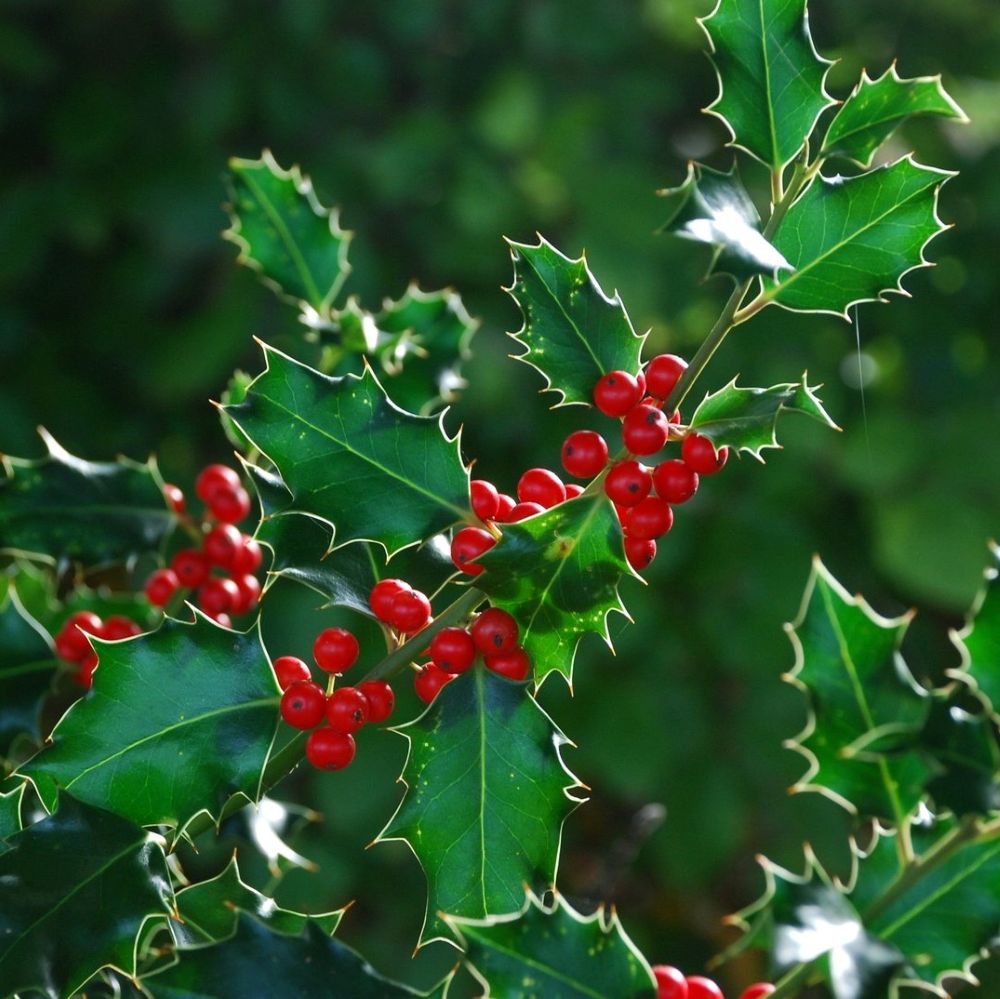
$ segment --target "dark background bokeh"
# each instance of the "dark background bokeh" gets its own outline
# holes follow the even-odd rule
[[[234,261],[235,248],[222,242],[225,159],[271,147],[281,163],[300,162],[356,235],[351,286],[370,307],[416,278],[426,289],[452,284],[482,321],[466,394],[449,417],[481,471],[510,489],[523,467],[556,464],[558,443],[580,413],[548,412],[534,371],[504,359],[519,313],[500,289],[511,271],[501,234],[527,240],[537,229],[573,256],[583,248],[603,285],[619,288],[637,328],[651,328],[650,348],[693,352],[726,295],[725,282],[700,283],[706,255],[660,236],[655,188],[681,180],[689,156],[727,165],[722,126],[698,111],[716,91],[695,16],[709,13],[707,0],[318,3],[3,0],[0,12],[0,452],[38,455],[37,424],[87,458],[157,451],[167,479],[188,483],[200,464],[229,454],[211,406],[233,368],[259,369],[252,333],[279,343],[296,332],[295,316]],[[941,216],[956,225],[929,252],[936,265],[906,278],[912,297],[861,309],[859,332],[837,319],[768,311],[732,336],[709,369],[705,389],[740,373],[748,384],[773,384],[810,369],[844,434],[791,420],[765,468],[744,459],[703,489],[663,547],[646,588],[629,583],[625,598],[638,623],[615,619],[616,658],[597,640],[582,645],[574,700],[551,682],[542,699],[580,749],[566,751],[569,764],[592,789],[592,800],[567,822],[560,885],[584,909],[607,896],[648,956],[696,967],[731,938],[719,918],[750,900],[763,885],[752,856],[764,851],[797,868],[806,838],[833,864],[843,864],[845,817],[817,795],[786,796],[804,763],[779,744],[804,724],[801,698],[778,677],[793,661],[781,624],[794,616],[813,552],[888,614],[916,604],[923,613],[908,651],[921,676],[954,664],[944,628],[957,622],[976,590],[988,538],[1000,531],[996,327],[1000,230],[1000,13],[994,0],[814,0],[810,18],[820,51],[837,59],[829,89],[843,97],[863,66],[878,74],[897,56],[903,76],[941,72],[973,122],[965,127],[914,122],[896,142],[896,153],[913,144],[922,160],[963,171],[943,192]],[[342,931],[387,972],[425,983],[454,957],[439,943],[410,961],[425,896],[419,866],[398,843],[362,852],[395,806],[403,740],[372,733],[356,766],[335,777],[295,776],[283,793],[304,795],[327,816],[300,843],[322,871],[290,873],[279,890],[283,900],[315,909],[359,898]],[[318,628],[313,595],[292,587],[275,589],[267,636],[272,651],[304,651]],[[666,805],[667,821],[641,843],[628,841],[638,810],[655,801]],[[729,981],[745,985],[754,967],[732,969]]]

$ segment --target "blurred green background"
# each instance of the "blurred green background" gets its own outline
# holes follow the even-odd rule
[[[501,234],[524,240],[539,230],[572,256],[584,248],[600,282],[620,291],[637,328],[651,328],[650,351],[693,352],[728,292],[724,281],[700,282],[707,259],[696,247],[652,235],[661,220],[653,189],[680,181],[690,156],[727,166],[723,127],[698,111],[716,92],[695,16],[709,13],[710,0],[399,2],[177,0],[139,5],[121,0],[2,0],[0,25],[0,452],[38,455],[38,423],[74,452],[93,458],[158,451],[166,478],[188,484],[201,463],[229,455],[212,407],[233,367],[259,368],[251,333],[278,344],[296,333],[295,315],[235,262],[235,248],[222,242],[225,160],[271,147],[281,164],[300,163],[355,237],[351,286],[371,308],[415,278],[427,289],[453,284],[482,322],[465,396],[449,416],[480,472],[511,490],[521,470],[537,463],[557,468],[559,443],[580,412],[548,412],[534,371],[504,359],[520,315],[500,289],[511,273]],[[567,822],[560,886],[582,908],[613,900],[646,955],[695,969],[732,937],[719,918],[754,898],[763,883],[752,857],[761,851],[797,868],[806,838],[833,864],[843,863],[844,816],[820,797],[785,795],[804,765],[779,744],[805,721],[800,697],[778,677],[793,661],[781,624],[794,616],[813,552],[886,614],[917,604],[923,612],[908,648],[918,673],[931,676],[955,661],[944,632],[969,606],[1000,518],[997,247],[1000,243],[1000,9],[993,0],[814,0],[810,16],[819,50],[838,60],[828,87],[844,97],[863,67],[880,74],[896,56],[902,76],[940,72],[973,124],[913,123],[893,148],[962,172],[942,194],[942,218],[957,225],[929,249],[936,266],[906,278],[912,297],[860,310],[860,359],[853,328],[840,320],[768,311],[732,336],[707,373],[706,390],[740,373],[748,385],[792,380],[808,367],[844,434],[790,420],[766,467],[735,461],[683,511],[644,587],[629,583],[625,599],[638,623],[615,619],[616,658],[597,639],[582,646],[575,699],[551,682],[542,700],[580,748],[566,752],[569,765],[592,789],[592,799]],[[396,804],[404,740],[371,732],[356,766],[336,777],[297,774],[280,793],[305,798],[326,815],[298,843],[322,868],[285,877],[279,897],[315,910],[358,898],[342,932],[384,971],[425,984],[455,957],[440,943],[410,960],[425,897],[419,866],[399,843],[363,852]],[[312,594],[289,585],[275,589],[267,627],[271,653],[305,651],[321,623]],[[666,821],[645,838],[635,834],[650,803],[666,806]],[[742,965],[719,975],[743,986],[757,969]],[[205,874],[222,861],[209,850],[199,860]],[[747,165],[745,178],[759,189],[763,176]]]

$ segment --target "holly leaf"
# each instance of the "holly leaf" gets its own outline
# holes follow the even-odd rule
[[[930,115],[968,122],[965,113],[943,88],[940,75],[905,79],[899,77],[894,63],[880,78],[872,79],[863,70],[860,81],[838,111],[827,131],[820,156],[845,158],[867,169],[880,146],[908,118],[918,115]]]
[[[6,841],[22,829],[21,814],[21,807],[25,783],[22,783],[9,792],[0,792],[0,854],[10,847],[5,845]]]
[[[540,236],[537,246],[509,241],[514,270],[513,284],[507,291],[520,307],[524,321],[521,329],[509,335],[524,349],[515,358],[533,366],[547,380],[544,390],[560,394],[558,406],[576,403],[590,405],[594,386],[601,376],[613,370],[639,371],[644,335],[637,335],[617,292],[609,299],[591,272],[584,257],[572,261]]]
[[[309,823],[321,820],[320,814],[305,806],[284,802],[265,796],[255,805],[248,805],[238,810],[229,821],[229,828],[236,827],[241,837],[249,841],[266,861],[269,872],[275,885],[288,869],[282,866],[282,861],[291,866],[311,871],[318,870],[318,865],[294,849],[288,841],[299,833]]]
[[[416,416],[399,409],[389,399],[369,367],[361,376],[328,377],[263,344],[268,367],[254,380],[242,405],[224,408],[248,439],[271,460],[290,496],[286,509],[324,521],[334,534],[329,549],[362,539],[382,544],[389,555],[432,536],[468,514],[468,473],[461,459],[457,436],[448,439],[440,419]]]
[[[89,462],[69,454],[46,431],[41,432],[48,454],[37,461],[0,456],[0,552],[78,561],[89,567],[124,560],[134,555],[158,551],[177,520],[165,503],[156,466],[151,459],[142,465],[123,458],[107,463]]]
[[[92,804],[109,809],[141,825],[178,826],[178,834],[201,811],[218,817],[223,806],[237,794],[253,802],[262,795],[261,781],[278,725],[278,688],[257,631],[241,633],[220,627],[199,613],[192,624],[168,619],[158,631],[122,642],[91,641],[100,658],[92,691],[65,714],[50,736],[51,745],[17,771],[32,781],[45,807],[52,811],[59,787]]]
[[[465,949],[467,966],[484,988],[485,996],[543,996],[547,999],[654,999],[657,987],[650,967],[626,933],[613,909],[610,917],[602,907],[590,917],[581,915],[557,892],[550,907],[529,891],[520,911],[481,919],[447,916],[447,922]]]
[[[718,391],[707,395],[699,405],[691,419],[690,426],[700,434],[709,437],[717,447],[725,446],[739,452],[746,452],[763,462],[762,451],[769,448],[780,448],[776,434],[778,420],[784,413],[802,413],[835,430],[840,429],[825,410],[817,395],[818,387],[809,387],[806,372],[798,383],[779,384],[766,389],[738,387],[735,379]]]
[[[443,913],[478,918],[521,906],[525,884],[547,889],[554,884],[563,822],[582,800],[572,793],[581,786],[564,764],[560,748],[569,742],[522,684],[516,684],[480,668],[447,685],[419,718],[394,730],[409,741],[409,754],[401,777],[407,788],[402,803],[375,841],[403,840],[410,846],[424,870],[428,883],[428,905],[419,945],[443,937]]]
[[[805,693],[810,711],[805,729],[785,745],[807,758],[810,767],[792,790],[820,792],[858,816],[887,817],[899,823],[916,806],[935,766],[917,750],[880,753],[868,747],[891,732],[894,737],[916,736],[926,721],[930,707],[929,697],[913,678],[898,652],[911,615],[889,620],[876,614],[861,597],[850,597],[816,557],[797,622],[786,627],[796,653],[795,667],[785,679]]]
[[[854,177],[819,177],[790,208],[773,241],[776,247],[795,269],[775,282],[765,278],[763,297],[793,311],[824,312],[848,318],[848,310],[856,304],[869,301],[885,302],[887,293],[906,295],[900,280],[911,270],[928,265],[923,253],[928,242],[947,227],[937,217],[937,201],[940,187],[953,173],[920,165],[908,157]]]
[[[337,211],[322,206],[316,195],[311,181],[296,165],[287,171],[281,168],[270,151],[266,149],[257,160],[234,158],[230,160],[231,203],[228,207],[231,225],[222,236],[240,248],[238,262],[255,269],[262,281],[284,299],[300,305],[308,320],[310,313],[325,318],[351,268],[347,260],[348,247],[352,234],[340,228]]]
[[[690,163],[685,181],[679,187],[658,191],[658,195],[667,199],[669,217],[661,229],[681,238],[707,244],[714,249],[708,274],[725,273],[740,282],[756,275],[776,276],[779,270],[792,267],[761,233],[760,217],[734,166],[729,173],[718,172],[698,163]]]
[[[271,897],[267,897],[242,881],[235,854],[227,866],[214,878],[189,886],[176,894],[176,907],[181,919],[171,925],[178,945],[190,947],[200,944],[218,942],[233,936],[237,932],[240,912],[250,914],[274,932],[292,935],[300,934],[310,920],[328,936],[335,932],[345,909],[312,916],[280,908]]]
[[[630,572],[624,557],[621,529],[610,502],[602,495],[576,498],[521,522],[504,525],[501,541],[477,560],[487,570],[476,578],[476,586],[489,595],[491,604],[509,612],[519,624],[520,642],[532,660],[536,690],[552,672],[561,673],[572,687],[572,668],[578,643],[586,633],[597,633],[611,646],[607,620],[613,611],[628,616],[617,589],[622,577]]]
[[[135,976],[137,939],[147,919],[164,917],[172,906],[172,892],[161,839],[106,811],[92,807],[63,794],[55,813],[9,838],[7,851],[0,854],[0,978],[4,993],[37,991],[54,999],[73,994],[103,967],[111,966]]]
[[[49,635],[22,605],[13,579],[0,577],[0,758],[6,756],[14,740],[20,735],[27,735],[39,739],[39,714],[56,668],[56,662]]]
[[[713,13],[698,21],[708,36],[711,58],[718,77],[719,95],[705,111],[720,119],[732,135],[732,143],[773,169],[781,169],[799,153],[823,110],[836,102],[825,92],[825,77],[832,62],[819,56],[812,41],[805,0],[719,0]]]
[[[240,912],[236,930],[230,938],[213,946],[197,946],[178,951],[178,962],[164,971],[144,978],[143,987],[155,999],[230,999],[234,996],[343,996],[352,999],[403,999],[420,996],[442,999],[451,975],[429,993],[422,993],[382,977],[355,951],[333,938],[312,919],[308,920],[302,933],[294,936],[274,932],[252,916]]]
[[[961,631],[951,633],[952,640],[962,657],[962,668],[949,674],[975,689],[985,701],[995,722],[1000,723],[1000,584],[998,580],[1000,576],[1000,546],[990,544],[992,563],[984,572],[985,583],[967,616],[965,625]]]

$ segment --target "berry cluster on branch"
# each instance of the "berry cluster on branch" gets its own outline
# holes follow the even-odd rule
[[[81,686],[89,690],[93,683],[93,674],[99,664],[98,655],[94,650],[87,636],[91,635],[107,641],[113,641],[133,637],[143,632],[142,627],[126,616],[116,614],[104,619],[92,611],[78,611],[68,617],[54,638],[54,647],[59,660],[76,667],[72,678]]]

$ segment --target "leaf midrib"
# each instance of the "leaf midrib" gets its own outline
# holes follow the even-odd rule
[[[772,96],[770,64],[767,48],[768,35],[766,29],[764,9],[764,0],[758,0],[758,6],[761,34],[761,45],[763,65],[765,77],[765,88],[767,95],[767,108],[772,151],[772,165],[776,170],[781,164],[780,155],[777,145],[777,131]]]

